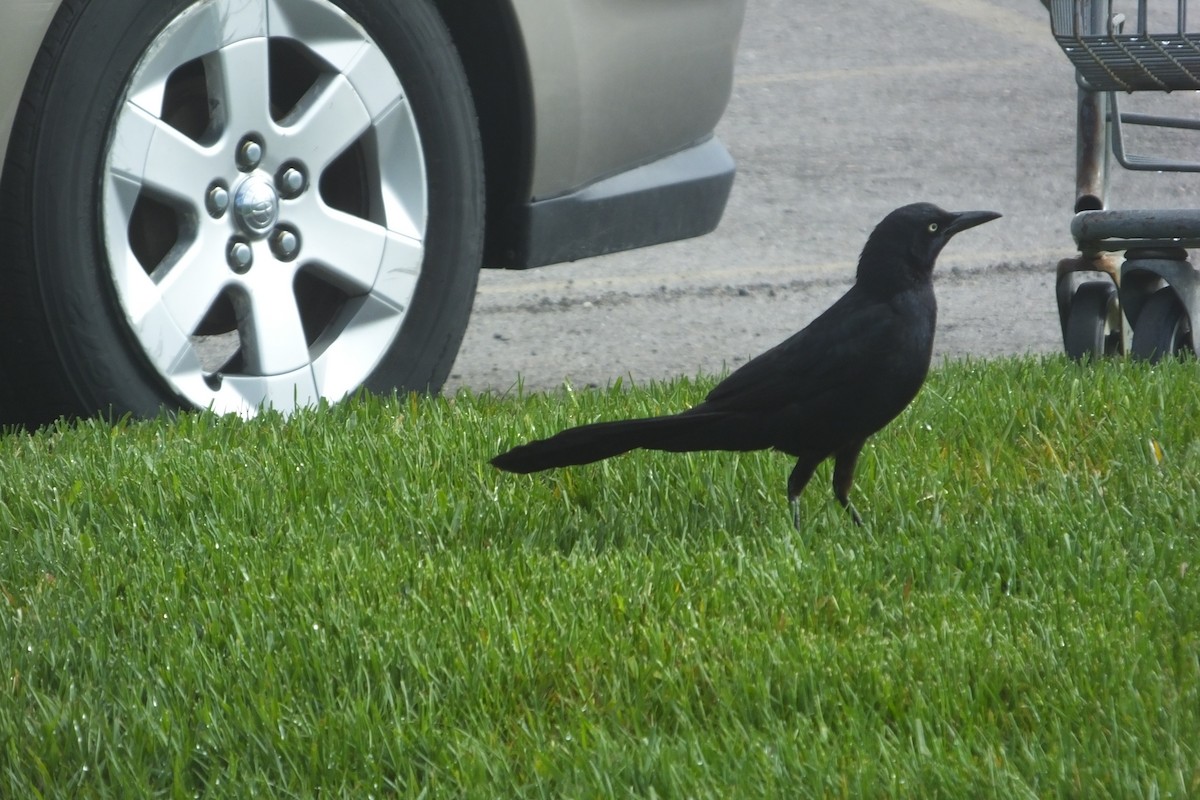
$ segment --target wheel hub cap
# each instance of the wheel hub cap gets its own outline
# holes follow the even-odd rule
[[[239,224],[248,235],[259,237],[266,235],[276,224],[279,214],[279,198],[271,182],[259,176],[249,176],[241,183],[236,192],[234,202],[235,213]]]

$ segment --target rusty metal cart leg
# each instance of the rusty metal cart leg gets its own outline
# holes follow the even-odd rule
[[[1065,352],[1074,360],[1126,353],[1129,343],[1125,321],[1118,300],[1119,274],[1116,258],[1108,254],[1097,253],[1060,260],[1057,271],[1056,294]],[[1109,95],[1081,85],[1077,88],[1077,127],[1075,212],[1104,209],[1106,204],[1110,148],[1109,125]],[[1102,28],[1107,24],[1107,7],[1101,3],[1093,3],[1084,12],[1090,15],[1091,25]]]

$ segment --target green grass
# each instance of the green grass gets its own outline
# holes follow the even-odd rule
[[[781,454],[633,454],[604,463],[528,477],[498,474],[485,461],[501,447],[575,423],[682,408],[704,395],[709,379],[644,387],[502,398],[359,400],[283,420],[272,416],[248,423],[201,414],[150,422],[84,423],[0,438],[0,797],[353,797],[1180,797],[1200,793],[1200,378],[1194,362],[1153,369],[1120,361],[1081,368],[1059,359],[950,364],[935,371],[916,403],[864,451],[854,497],[868,524],[856,529],[832,499],[824,466],[802,499],[803,531],[793,530],[783,493],[791,462]]]

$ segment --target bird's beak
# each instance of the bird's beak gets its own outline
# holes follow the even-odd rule
[[[950,236],[962,231],[1002,217],[1000,213],[989,211],[968,211],[956,213],[954,219],[945,229],[945,235]]]

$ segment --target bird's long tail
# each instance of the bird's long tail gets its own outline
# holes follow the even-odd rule
[[[549,438],[535,441],[514,448],[493,458],[491,464],[502,470],[518,473],[528,473],[556,467],[587,464],[640,448],[674,451],[714,449],[709,440],[714,429],[714,414],[685,414],[679,415],[596,423],[565,430]]]

